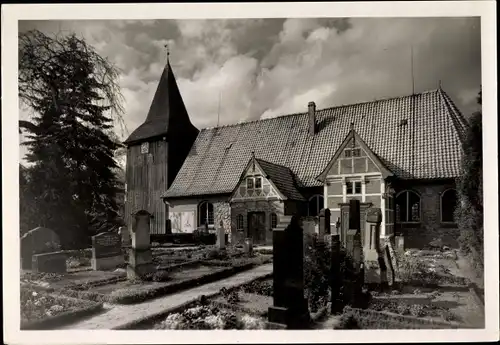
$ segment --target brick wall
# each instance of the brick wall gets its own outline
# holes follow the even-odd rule
[[[458,229],[455,225],[445,224],[441,223],[440,205],[441,199],[441,195],[446,189],[456,187],[452,180],[443,182],[410,184],[401,184],[395,186],[396,192],[408,189],[415,191],[420,195],[421,219],[420,224],[414,225],[397,225],[397,233],[402,231],[405,236],[405,248],[422,248],[431,242],[436,239],[441,239],[444,245],[456,248],[458,247],[457,239],[459,235]]]

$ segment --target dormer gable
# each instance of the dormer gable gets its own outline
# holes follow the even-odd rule
[[[332,158],[317,179],[323,183],[325,183],[327,176],[336,176],[373,173],[379,173],[385,178],[393,175],[393,174],[363,140],[355,130],[353,124],[351,124],[351,129]]]

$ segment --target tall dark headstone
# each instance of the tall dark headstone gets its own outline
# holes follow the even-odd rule
[[[359,230],[360,228],[360,201],[356,199],[352,199],[349,203],[349,229],[354,230]]]
[[[330,210],[327,207],[326,209],[322,209],[319,214],[319,235],[322,240],[324,236],[325,235],[332,233],[331,232],[330,216],[331,214]]]
[[[331,243],[331,255],[330,276],[331,298],[331,313],[334,314],[341,312],[343,307],[343,304],[340,299],[340,288],[342,283],[341,279],[340,270],[340,235],[333,235],[330,237]]]
[[[288,226],[284,229],[279,227],[273,230],[273,306],[269,308],[268,315],[269,323],[285,325],[289,329],[298,329],[305,328],[310,318],[307,301],[304,296],[303,248],[303,230],[300,223],[299,217],[293,216]]]

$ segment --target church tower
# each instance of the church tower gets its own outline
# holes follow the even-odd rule
[[[141,210],[145,210],[152,214],[150,234],[165,234],[167,229],[168,210],[160,196],[170,187],[189,152],[199,132],[193,125],[190,120],[175,79],[170,63],[167,58],[167,63],[162,74],[145,122],[136,129],[124,142],[127,148],[125,218],[127,224],[131,224],[131,214]]]

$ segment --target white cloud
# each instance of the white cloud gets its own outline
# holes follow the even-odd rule
[[[59,30],[74,31],[88,40],[98,52],[116,64],[123,70],[120,83],[125,101],[125,121],[130,132],[144,121],[165,63],[165,43],[169,44],[171,61],[181,93],[192,121],[198,128],[216,125],[219,108],[219,93],[222,93],[220,112],[220,124],[226,124],[265,117],[307,111],[307,103],[314,100],[319,108],[407,94],[411,93],[410,44],[414,46],[415,88],[417,92],[438,87],[438,80],[467,116],[475,103],[475,97],[480,87],[480,21],[473,18],[425,18],[415,19],[371,18],[353,18],[349,20],[329,19],[243,20],[115,21],[90,21],[38,22],[23,24],[26,28],[35,27],[52,33]]]

